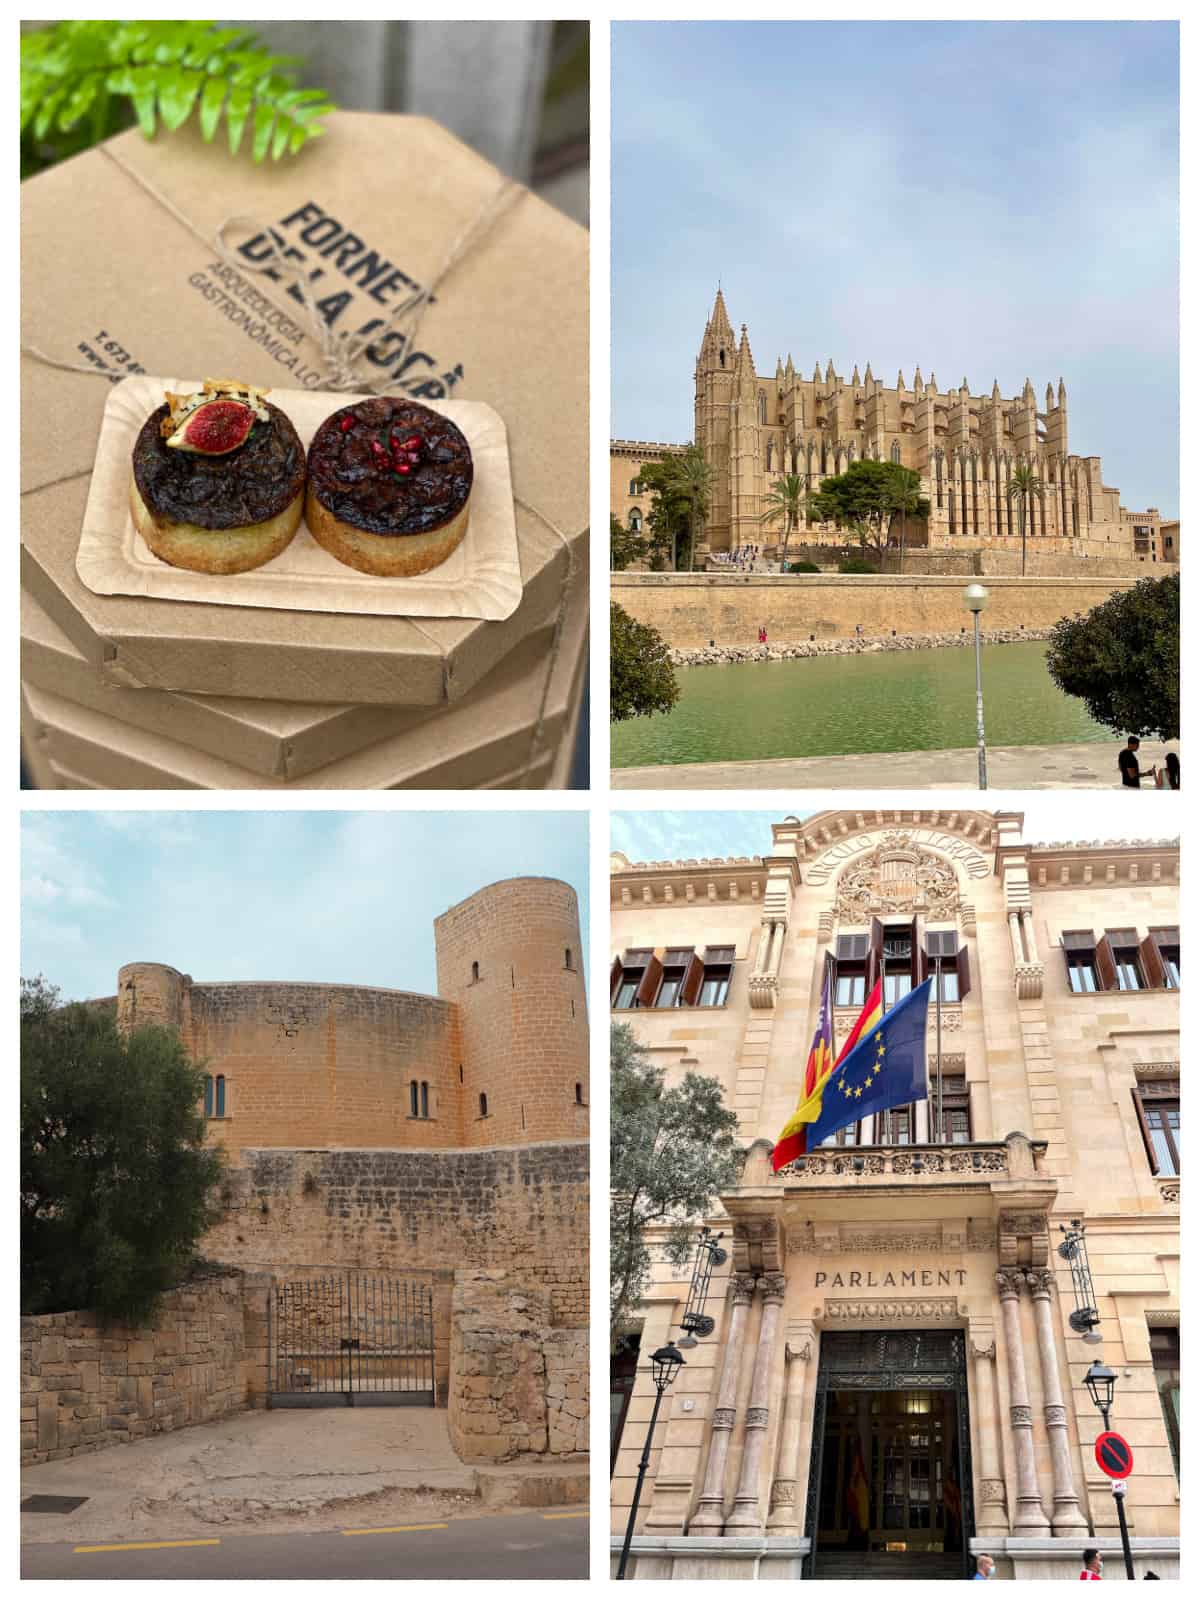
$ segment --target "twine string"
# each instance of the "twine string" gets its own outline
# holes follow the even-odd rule
[[[528,192],[522,185],[507,177],[450,243],[431,279],[391,308],[382,323],[366,335],[336,331],[320,313],[309,283],[284,256],[273,232],[251,217],[234,215],[219,225],[215,244],[162,191],[114,154],[109,144],[96,149],[138,185],[192,235],[238,272],[266,277],[296,291],[327,370],[322,385],[336,392],[360,391],[385,394],[395,375],[372,376],[361,373],[357,364],[363,353],[391,332],[400,332],[406,349],[413,348],[426,310],[437,290],[456,266],[481,243],[503,214]],[[514,503],[539,520],[560,540],[568,556],[568,570],[561,589],[547,668],[526,766],[527,773],[539,757],[545,740],[545,717],[551,682],[560,653],[566,615],[579,564],[570,537],[536,506],[514,494]],[[58,359],[32,344],[20,344],[21,354],[58,370],[111,379],[128,376],[113,369]],[[248,227],[267,241],[269,254],[262,265],[233,254],[225,232],[238,227]],[[405,619],[441,652],[444,679],[448,660],[444,647],[416,618]],[[270,293],[266,295],[278,312],[285,312]]]

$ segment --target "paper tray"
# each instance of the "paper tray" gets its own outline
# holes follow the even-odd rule
[[[429,407],[456,422],[470,444],[475,466],[468,532],[456,551],[437,568],[415,577],[383,578],[357,572],[315,543],[303,519],[289,547],[267,564],[243,574],[216,576],[172,567],[155,556],[135,528],[128,508],[132,450],[146,418],[162,403],[165,389],[185,394],[200,389],[200,381],[139,375],[128,378],[110,392],[104,413],[76,562],[79,578],[92,593],[310,612],[503,621],[521,602],[522,588],[506,429],[500,417],[482,401],[442,401]],[[272,390],[269,397],[292,421],[305,448],[329,414],[366,396],[303,390]]]

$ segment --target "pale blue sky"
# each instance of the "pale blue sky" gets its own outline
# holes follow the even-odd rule
[[[433,920],[447,908],[498,878],[527,875],[555,877],[570,883],[579,897],[586,970],[588,931],[588,816],[579,812],[41,812],[25,811],[22,820],[22,974],[42,974],[72,1000],[113,994],[120,965],[135,961],[162,961],[198,980],[282,980],[363,984],[436,994]]]
[[[757,367],[773,376],[777,355],[811,375],[815,360],[848,376],[856,363],[893,385],[900,370],[986,393],[996,377],[1005,396],[1066,379],[1071,451],[1102,457],[1105,483],[1120,490],[1126,507],[1178,515],[1178,29],[1175,23],[811,23],[616,24],[612,32],[612,213],[613,435],[682,442],[693,435],[693,365],[720,276],[734,329],[746,322]]]

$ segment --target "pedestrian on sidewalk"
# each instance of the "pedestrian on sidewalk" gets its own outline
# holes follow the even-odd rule
[[[1079,1575],[1080,1581],[1097,1580],[1102,1579],[1103,1558],[1095,1548],[1088,1548],[1083,1551],[1083,1567]]]
[[[989,1580],[993,1575],[995,1564],[991,1556],[987,1554],[978,1556],[976,1564],[977,1570],[973,1576],[974,1580]]]
[[[1135,789],[1140,788],[1142,775],[1137,754],[1141,742],[1136,736],[1129,736],[1127,743],[1127,747],[1119,753],[1118,762],[1122,786]]]

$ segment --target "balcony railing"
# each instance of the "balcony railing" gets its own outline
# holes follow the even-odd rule
[[[960,1182],[975,1177],[986,1180],[995,1175],[1013,1176],[1010,1146],[1004,1142],[987,1143],[835,1147],[823,1148],[794,1160],[776,1175],[783,1183],[811,1182],[817,1185],[833,1181],[932,1182],[949,1179]],[[1042,1140],[1031,1143],[1035,1172],[1039,1172],[1046,1145]]]

